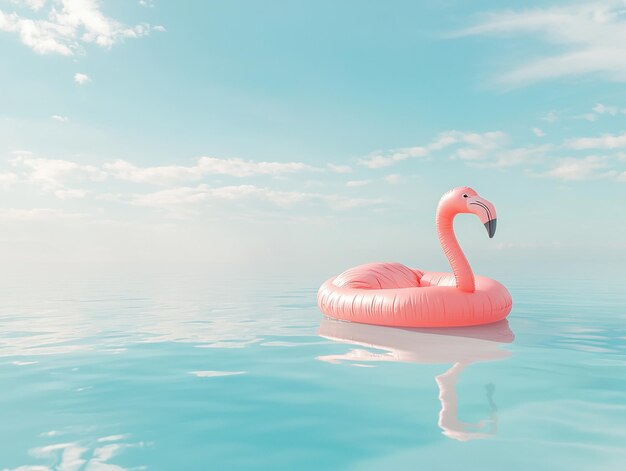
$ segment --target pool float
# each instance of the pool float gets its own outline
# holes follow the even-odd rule
[[[506,288],[495,280],[480,276],[475,276],[456,239],[453,228],[453,221],[456,214],[469,213],[477,215],[486,228],[491,239],[496,231],[496,214],[495,207],[469,187],[460,187],[449,191],[442,196],[436,211],[436,228],[441,245],[454,273],[424,272],[396,263],[373,263],[354,267],[326,281],[319,289],[317,299],[320,310],[328,317],[353,322],[400,327],[443,327],[466,326],[492,323],[505,318],[511,310],[512,300]]]
[[[357,366],[367,366],[384,362],[396,362],[422,364],[453,364],[448,370],[434,378],[439,388],[440,408],[438,422],[443,434],[452,439],[463,441],[488,438],[496,434],[498,425],[497,409],[494,399],[495,386],[487,383],[485,390],[489,411],[487,417],[477,422],[467,422],[460,419],[456,387],[461,373],[471,364],[481,362],[502,360],[512,355],[511,351],[500,348],[501,344],[513,343],[514,337],[506,319],[492,324],[471,327],[407,329],[393,328],[344,322],[324,317],[318,332],[321,337],[363,348],[353,348],[346,353],[317,356],[318,360],[334,364],[346,363]],[[379,352],[368,350],[372,348]]]

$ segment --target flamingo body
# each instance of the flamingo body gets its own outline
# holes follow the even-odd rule
[[[419,286],[420,279],[423,273],[405,266],[399,263],[371,263],[352,268],[345,271],[336,277],[333,282],[337,287],[360,289],[380,289],[413,288]]]
[[[482,276],[475,277],[455,237],[453,229],[453,219],[458,213],[469,212],[477,214],[492,237],[495,231],[496,219],[494,205],[479,197],[472,188],[462,187],[450,191],[443,196],[437,210],[436,226],[440,242],[454,273],[424,272],[396,263],[372,263],[352,268],[326,281],[319,289],[317,300],[321,311],[329,317],[347,321],[398,327],[442,327],[465,326],[493,323],[506,318],[512,307],[511,296],[505,287],[496,281]]]
[[[420,327],[467,326],[492,323],[505,318],[511,310],[512,302],[509,294],[505,287],[496,281],[485,277],[477,276],[475,280],[476,290],[472,293],[461,291],[455,285],[455,279],[452,273],[425,272],[414,286],[390,287],[391,272],[405,282],[404,273],[397,273],[394,269],[397,264],[388,264],[380,263],[364,265],[350,269],[350,279],[345,286],[337,286],[336,279],[343,281],[345,272],[335,278],[329,279],[320,287],[317,298],[320,309],[329,317],[347,321],[397,327]],[[383,280],[388,283],[376,289],[360,288],[356,275],[360,270],[368,284],[375,279],[369,271],[371,265],[376,265],[379,272],[382,265],[389,268],[387,275]]]

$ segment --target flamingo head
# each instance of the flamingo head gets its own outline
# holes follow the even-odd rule
[[[480,196],[476,191],[469,187],[458,187],[448,192],[443,196],[440,204],[444,204],[456,213],[472,213],[479,217],[479,218],[487,230],[489,237],[493,239],[496,229],[496,224],[497,220],[495,207],[488,201]]]

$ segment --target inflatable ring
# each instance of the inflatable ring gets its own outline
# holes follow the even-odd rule
[[[352,268],[326,281],[319,289],[317,299],[320,310],[328,317],[353,322],[400,327],[445,327],[478,325],[496,322],[505,318],[512,309],[511,296],[505,287],[496,281],[485,277],[475,276],[456,239],[453,228],[453,221],[456,214],[467,213],[475,214],[485,226],[490,238],[494,236],[497,222],[495,207],[469,187],[461,187],[448,191],[440,200],[436,214],[436,228],[441,246],[451,266],[453,273],[425,272],[407,267],[398,263],[372,263]]]

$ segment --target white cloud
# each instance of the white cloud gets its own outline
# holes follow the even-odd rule
[[[584,158],[565,158],[559,159],[557,165],[545,172],[534,175],[536,176],[545,177],[568,181],[577,181],[593,179],[610,178],[616,177],[617,172],[613,170],[607,170],[607,163],[605,158],[596,156],[588,156]]]
[[[85,197],[87,193],[87,190],[77,189],[62,189],[54,191],[54,195],[61,200],[74,199],[81,199]]]
[[[254,175],[272,175],[315,170],[312,166],[299,162],[264,162],[244,161],[240,159],[233,158],[229,159],[222,159],[211,157],[201,157],[198,162],[198,167],[203,174],[209,174],[228,175],[238,177],[244,177]]]
[[[152,28],[155,31],[161,32],[165,32],[167,31],[166,28],[162,25],[157,25]]]
[[[51,118],[52,119],[59,122],[63,123],[68,121],[69,119],[68,117],[59,115],[52,115]]]
[[[373,207],[381,205],[384,202],[380,199],[362,198],[348,198],[337,195],[324,195],[317,194],[315,195],[309,195],[311,199],[318,199],[326,203],[332,210],[347,210],[364,207]]]
[[[485,158],[490,152],[503,144],[506,138],[505,134],[499,131],[481,133],[465,132],[453,130],[441,133],[432,141],[425,146],[419,146],[397,149],[390,152],[374,154],[360,161],[361,164],[372,169],[383,168],[411,158],[420,158],[429,156],[434,153],[438,152],[455,145],[464,145],[453,153],[450,157],[468,160],[472,160]]]
[[[574,116],[575,119],[580,119],[592,122],[596,121],[598,119],[598,115],[592,112],[588,112],[580,115]]]
[[[298,203],[310,203],[321,202],[336,210],[343,210],[380,204],[380,200],[360,198],[347,198],[336,195],[328,194],[308,193],[292,191],[281,191],[250,185],[236,185],[212,188],[204,183],[195,187],[181,187],[168,189],[152,193],[135,195],[131,203],[138,206],[152,207],[158,209],[173,209],[178,207],[191,206],[213,200],[228,200],[232,201],[252,198],[256,200],[263,200],[281,206],[288,206]]]
[[[225,159],[210,157],[200,157],[195,166],[171,166],[139,167],[129,162],[121,160],[106,164],[102,167],[110,174],[119,179],[140,183],[144,183],[162,185],[175,182],[198,180],[208,175],[226,175],[241,178],[256,175],[278,175],[306,171],[319,170],[303,162],[263,162],[245,161],[237,158]]]
[[[259,198],[267,199],[284,204],[293,202],[302,199],[304,194],[295,192],[294,193],[278,192],[264,188],[260,188],[253,185],[237,185],[213,188],[206,184],[202,184],[195,187],[180,187],[169,189],[147,194],[137,195],[134,199],[133,204],[140,206],[145,206],[161,208],[184,205],[192,205],[212,199],[235,200],[253,196]]]
[[[15,173],[11,172],[0,172],[0,188],[4,188],[12,186],[12,185],[18,181],[18,177]]]
[[[140,195],[136,195],[133,200],[133,205],[160,208],[165,208],[173,206],[196,204],[206,200],[209,196],[208,192],[209,188],[207,185],[201,185],[197,187],[184,187],[169,189],[147,194]]]
[[[459,144],[466,144],[482,148],[491,148],[495,147],[502,142],[505,137],[504,133],[500,131],[493,131],[482,133],[466,132],[453,130],[442,133],[432,142],[428,145],[428,149],[432,151],[441,150],[452,145]]]
[[[274,176],[305,171],[318,171],[322,170],[300,162],[257,162],[238,159],[221,159],[201,156],[193,166],[168,166],[140,167],[123,160],[106,163],[101,166],[88,165],[67,160],[40,158],[27,151],[14,151],[14,157],[8,160],[15,172],[0,173],[0,186],[10,186],[19,181],[38,185],[42,191],[51,193],[59,199],[64,200],[84,198],[95,191],[73,187],[80,181],[84,187],[85,181],[98,182],[108,178],[113,178],[134,183],[166,186],[167,187],[187,181],[196,181],[212,175],[225,175],[238,178],[267,175]],[[319,201],[338,208],[353,207],[365,204],[370,204],[373,200],[345,199],[324,194],[306,193],[295,191],[278,191],[251,185],[235,185],[212,188],[205,184],[194,187],[176,187],[149,194],[132,196],[133,205],[163,207],[178,205],[191,205],[210,199],[235,200],[251,196],[280,205],[286,205],[302,201]],[[95,198],[103,201],[128,202],[130,197],[126,194],[99,194],[95,192]]]
[[[412,158],[424,157],[428,155],[428,150],[426,147],[417,147],[403,148],[395,150],[389,153],[376,154],[360,161],[361,164],[373,169],[386,167],[407,159]]]
[[[579,150],[588,149],[617,149],[626,147],[626,133],[619,135],[606,134],[598,137],[587,137],[570,139],[566,141],[565,145],[570,148]]]
[[[341,174],[344,173],[350,173],[352,170],[351,166],[345,165],[328,164],[327,166],[332,172]]]
[[[552,145],[546,144],[541,146],[521,147],[505,149],[499,149],[491,159],[468,163],[472,166],[486,168],[506,168],[525,164],[527,165],[539,163],[545,160],[547,153],[553,149]]]
[[[29,7],[38,15],[25,17],[15,12],[8,14],[0,9],[0,30],[17,34],[22,42],[40,54],[54,53],[69,56],[82,51],[82,45],[92,43],[104,48],[108,48],[126,38],[137,38],[147,36],[153,27],[144,23],[133,26],[128,26],[104,15],[100,9],[100,2],[96,0],[21,0],[23,1],[12,1]],[[39,14],[46,7],[45,15]]]
[[[118,160],[111,163],[104,164],[103,169],[111,175],[119,179],[139,183],[145,183],[162,185],[179,181],[200,179],[201,177],[198,167],[173,166],[139,167],[129,162],[121,160]]]
[[[29,8],[34,11],[38,11],[39,10],[46,4],[48,0],[10,0],[10,2],[16,5],[21,6],[25,6]]]
[[[551,123],[556,122],[559,118],[558,114],[556,111],[552,110],[543,115],[541,118],[544,121]]]
[[[88,75],[80,73],[75,73],[74,77],[74,81],[80,85],[86,84],[87,83],[91,81],[90,77]]]
[[[535,136],[539,137],[543,137],[545,136],[545,132],[541,130],[541,129],[537,127],[533,127],[532,130],[535,135]]]
[[[372,180],[352,180],[347,182],[346,181],[346,186],[349,187],[359,187],[367,185],[372,182],[370,181]]]
[[[398,174],[390,174],[384,177],[385,182],[386,182],[393,185],[401,183],[404,179],[402,175]]]
[[[62,34],[57,31],[59,26],[47,21],[35,21],[28,19],[22,19],[17,13],[7,14],[0,10],[0,30],[18,34],[22,43],[30,47],[36,52],[40,54],[54,53],[68,56],[73,54],[72,48],[67,44],[68,40],[64,38]]]
[[[601,116],[606,115],[614,117],[622,114],[626,114],[626,109],[621,109],[616,106],[609,106],[599,103],[591,109],[591,111],[580,115],[574,116],[574,118],[581,119],[588,121],[593,122],[597,121]]]
[[[73,213],[51,208],[34,208],[28,209],[11,208],[7,209],[0,209],[0,220],[7,220],[32,221],[65,220],[83,219],[87,215],[80,213]]]
[[[485,14],[477,24],[455,34],[455,36],[485,35],[508,36],[524,34],[535,39],[540,39],[555,46],[555,54],[529,60],[517,68],[503,74],[500,78],[504,82],[512,84],[523,84],[547,79],[584,74],[598,74],[610,80],[626,81],[626,12],[623,1],[602,0],[596,2],[582,3],[576,2],[570,5],[520,10],[510,10]]]
[[[598,114],[608,114],[613,116],[617,115],[620,111],[618,107],[612,106],[606,106],[602,104],[597,104],[593,107],[593,111]]]
[[[80,164],[71,161],[50,159],[34,157],[30,152],[19,151],[14,153],[16,156],[8,161],[14,167],[20,176],[26,181],[40,185],[44,191],[66,190],[66,181],[74,179],[87,179],[93,181],[100,181],[106,178],[106,174],[101,170],[95,166]]]

